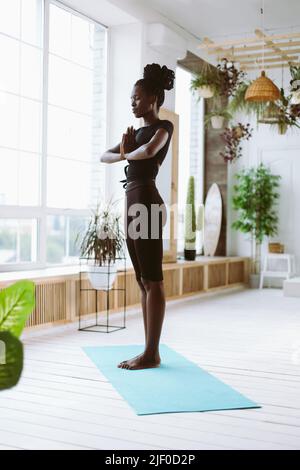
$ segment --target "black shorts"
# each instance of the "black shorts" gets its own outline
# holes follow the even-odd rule
[[[143,182],[135,181],[127,184],[125,195],[125,218],[124,223],[127,248],[134,268],[137,281],[140,281],[141,277],[146,280],[159,281],[163,280],[162,262],[163,256],[163,227],[166,222],[167,216],[165,204],[157,188],[154,179],[147,182]]]

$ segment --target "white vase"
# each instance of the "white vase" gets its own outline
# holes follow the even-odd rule
[[[197,90],[200,97],[205,98],[210,98],[214,95],[214,91],[211,86],[208,85],[205,85],[198,87]]]
[[[224,117],[222,116],[218,116],[216,115],[211,117],[211,123],[213,128],[216,129],[221,129],[223,127],[224,121]]]
[[[117,262],[106,264],[101,266],[93,265],[88,267],[88,278],[93,288],[97,290],[109,290],[111,289],[116,278],[117,272]]]

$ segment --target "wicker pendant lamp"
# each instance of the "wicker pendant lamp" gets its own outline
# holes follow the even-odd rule
[[[260,77],[253,81],[246,91],[245,96],[245,101],[260,102],[274,101],[280,98],[280,91],[276,85],[267,77],[264,70],[262,70]],[[264,0],[262,0],[262,6],[261,10],[262,20],[262,29],[264,32]],[[262,57],[263,67],[264,69],[264,50],[265,42],[263,42],[263,50]]]
[[[260,77],[258,78],[247,88],[245,96],[245,100],[255,102],[259,102],[274,101],[280,98],[280,91],[276,85],[265,75],[265,71],[263,70]]]

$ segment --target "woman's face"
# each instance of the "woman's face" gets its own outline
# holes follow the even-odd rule
[[[153,106],[156,99],[156,97],[147,95],[139,85],[135,85],[132,92],[131,97],[131,104],[133,113],[137,118],[145,116],[145,115],[153,110]]]

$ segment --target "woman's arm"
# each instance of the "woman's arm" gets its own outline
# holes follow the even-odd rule
[[[100,160],[101,162],[108,163],[112,163],[120,161],[125,160],[120,152],[120,144],[122,143],[120,143],[118,144],[112,148],[109,149],[101,155]]]
[[[154,157],[166,143],[168,139],[168,133],[166,129],[160,128],[156,132],[149,142],[141,146],[135,150],[131,152],[125,154],[125,158],[128,160],[139,160],[148,159]]]

